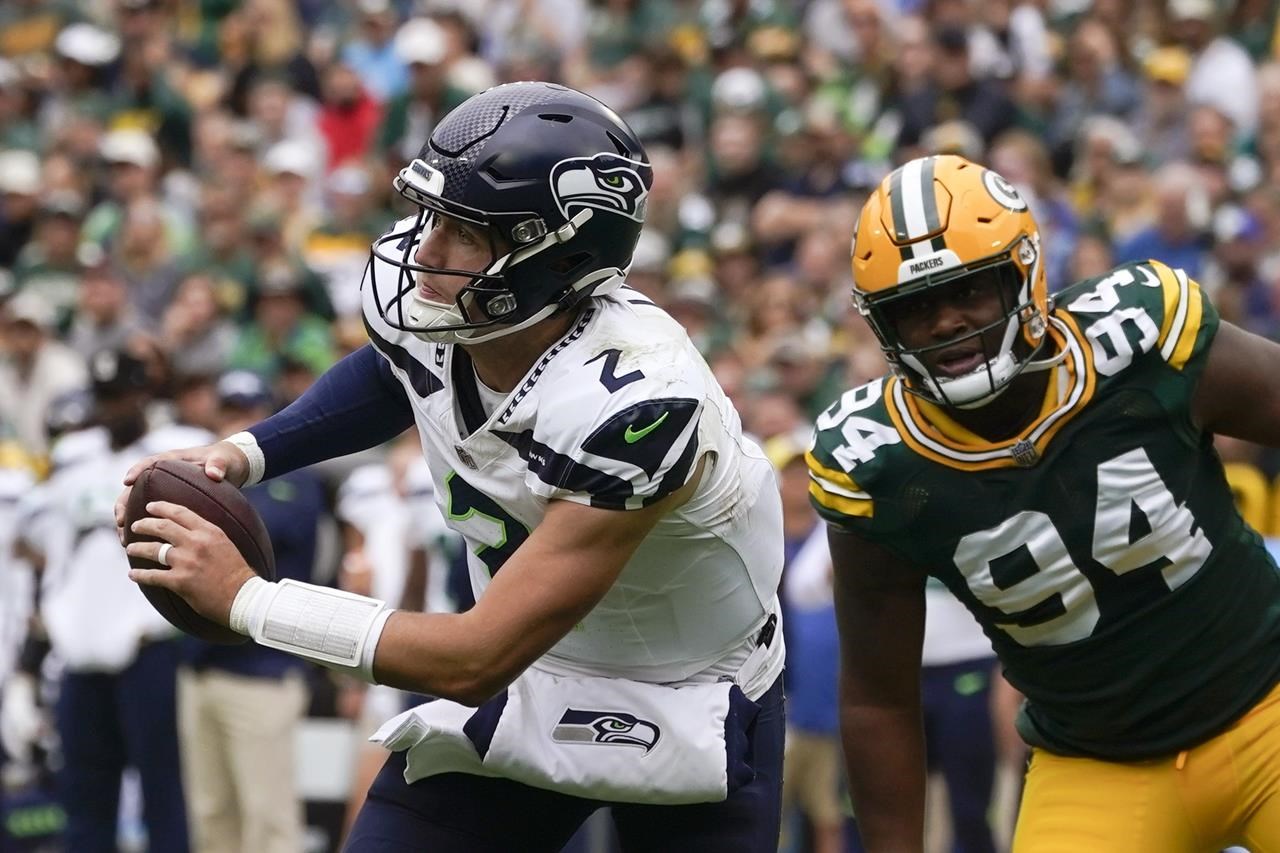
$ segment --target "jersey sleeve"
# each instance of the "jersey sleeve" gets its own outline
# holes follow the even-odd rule
[[[874,499],[854,481],[850,474],[843,470],[837,458],[838,450],[845,445],[839,424],[825,429],[816,429],[811,446],[805,457],[809,473],[809,493],[811,502],[819,514],[828,524],[860,533],[868,532],[875,508]]]
[[[1182,270],[1174,270],[1157,262],[1152,262],[1162,282],[1163,317],[1158,341],[1162,359],[1177,370],[1201,370],[1210,343],[1219,326],[1219,315],[1202,288]]]
[[[541,405],[537,429],[521,438],[523,455],[529,460],[528,488],[546,499],[560,499],[608,509],[629,510],[645,507],[676,491],[687,482],[701,451],[711,447],[701,428],[709,378],[704,366],[691,364],[681,352],[653,353],[626,354],[614,348],[601,353],[579,369],[558,379],[554,405]]]
[[[1076,285],[1066,292],[1061,302],[1081,326],[1092,345],[1095,367],[1102,376],[1114,376],[1133,367],[1151,364],[1157,359],[1193,381],[1197,379],[1219,323],[1218,314],[1200,286],[1183,271],[1152,260],[1121,266],[1105,276]]]

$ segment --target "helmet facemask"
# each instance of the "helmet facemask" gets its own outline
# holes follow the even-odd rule
[[[1034,236],[1023,236],[1009,249],[958,268],[923,277],[874,295],[855,290],[855,303],[881,342],[882,351],[908,391],[929,401],[953,408],[971,409],[983,406],[1001,394],[1024,369],[1041,365],[1033,360],[1042,347],[1046,330],[1044,313],[1033,297],[1033,283],[1039,273],[1040,255]],[[942,298],[966,300],[983,298],[984,294],[999,301],[999,315],[991,322],[944,341],[913,347],[904,345],[899,326],[913,314],[930,312],[930,300]],[[935,353],[972,341],[981,358],[977,366],[960,376],[951,376],[929,369]],[[965,296],[956,291],[962,288],[975,288],[979,291]]]
[[[419,158],[401,171],[394,183],[396,190],[418,208],[418,213],[373,242],[370,281],[379,311],[390,326],[438,343],[481,343],[529,327],[571,303],[575,287],[527,316],[522,316],[510,272],[521,263],[572,238],[592,216],[591,209],[583,209],[557,230],[549,232],[543,220],[534,212],[488,213],[448,200],[442,194],[444,175]],[[424,266],[416,261],[417,250],[429,231],[453,219],[486,236],[489,246],[489,261],[479,271]],[[419,291],[418,280],[422,274],[459,277],[468,280],[451,304],[428,299]],[[399,268],[394,288],[383,287],[377,273],[378,261]]]

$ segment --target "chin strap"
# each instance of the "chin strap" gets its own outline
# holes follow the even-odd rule
[[[1063,348],[1054,355],[1046,359],[1030,360],[1023,367],[1022,372],[1036,372],[1046,370],[1056,366],[1065,360],[1068,353],[1067,349]]]
[[[1046,370],[1056,366],[1065,360],[1069,351],[1064,345],[1058,352],[1047,358],[1035,360],[1029,360],[1023,368],[1024,372],[1034,372]],[[1048,322],[1058,327],[1064,335],[1069,335],[1069,332],[1061,322],[1050,316]],[[1045,338],[1053,339],[1046,333]]]

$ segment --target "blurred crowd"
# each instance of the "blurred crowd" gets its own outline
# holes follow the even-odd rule
[[[6,0],[0,6],[0,472],[30,468],[30,480],[0,478],[10,503],[49,471],[54,437],[86,423],[93,356],[105,350],[128,353],[146,366],[150,419],[219,432],[227,417],[226,372],[248,372],[263,381],[272,408],[291,402],[336,359],[365,343],[357,290],[372,239],[405,210],[390,181],[453,105],[498,82],[555,79],[595,95],[622,114],[646,144],[656,178],[629,280],[683,322],[744,417],[786,474],[811,420],[842,390],[883,372],[878,346],[851,308],[848,248],[857,211],[869,191],[898,163],[924,152],[958,153],[996,168],[1027,198],[1043,230],[1051,291],[1129,260],[1157,257],[1200,280],[1226,319],[1280,340],[1280,49],[1276,4],[1265,0],[69,0]],[[794,586],[803,610],[825,607],[830,574],[803,549],[817,529],[801,480],[789,505],[788,554],[806,565]],[[377,458],[359,480],[348,465],[327,476],[331,517],[339,489],[409,505],[411,465]],[[331,555],[336,582],[369,586],[361,518],[387,524],[388,514],[354,512]],[[800,792],[812,820],[794,844],[839,850],[831,798]],[[1224,450],[1259,471],[1264,526],[1274,464],[1249,447]],[[465,606],[436,572],[432,592],[410,591],[422,606]],[[830,614],[796,645],[831,642]],[[818,712],[812,726],[829,737],[835,722]],[[814,709],[826,702],[825,683],[809,694]]]

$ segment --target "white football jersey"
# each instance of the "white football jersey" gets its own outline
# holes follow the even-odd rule
[[[429,561],[426,599],[409,607],[430,612],[446,612],[454,610],[446,592],[447,559],[443,539],[455,536],[446,526],[434,499],[434,489],[425,461],[419,457],[405,474],[405,481],[397,487],[391,467],[382,462],[363,465],[353,470],[338,490],[336,512],[338,518],[358,529],[364,538],[364,552],[373,567],[372,596],[394,604],[402,601],[407,580],[409,551],[418,548],[426,549]]]
[[[769,614],[777,614],[777,590],[782,568],[781,508],[773,468],[756,445],[742,436],[739,417],[681,326],[642,294],[629,288],[588,301],[567,333],[536,362],[513,392],[487,413],[465,348],[427,342],[384,322],[367,282],[362,293],[370,340],[391,365],[412,403],[442,515],[468,542],[472,586],[478,599],[501,566],[542,520],[550,500],[563,500],[623,511],[647,506],[682,487],[704,455],[709,463],[693,498],[658,523],[598,605],[538,662],[539,668],[563,674],[597,674],[666,683],[736,675]],[[766,664],[742,685],[749,696],[759,696],[782,672],[782,631],[776,630]],[[394,282],[397,269],[384,272]]]
[[[113,504],[120,492],[123,475],[133,463],[149,455],[176,448],[207,444],[213,437],[205,431],[189,427],[169,426],[156,429],[120,452],[105,448],[55,472],[42,488],[38,507],[34,508],[29,522],[40,531],[46,564],[40,605],[52,648],[71,670],[117,672],[131,664],[141,641],[175,636],[178,632],[148,602],[136,584],[128,578],[128,558],[116,535]]]
[[[26,468],[0,468],[0,686],[13,671],[16,660],[26,636],[33,597],[34,574],[30,565],[24,560],[18,558],[14,549],[20,517],[20,500],[36,486],[35,475]]]

